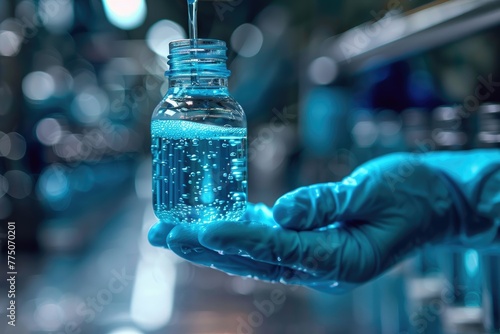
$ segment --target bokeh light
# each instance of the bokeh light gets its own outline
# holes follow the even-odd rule
[[[231,37],[231,45],[234,51],[243,57],[252,57],[256,55],[261,50],[264,40],[263,34],[259,28],[254,25],[246,23],[242,25],[235,29]]]
[[[94,123],[100,120],[108,110],[109,106],[109,99],[105,91],[96,86],[89,86],[76,96],[71,106],[72,113],[75,118],[82,123]]]
[[[21,46],[22,40],[17,34],[11,31],[7,30],[0,30],[0,55],[9,57],[10,56],[16,56],[19,51]]]
[[[330,83],[334,81],[337,76],[338,72],[338,67],[336,63],[332,58],[323,56],[315,59],[311,63],[308,70],[309,77],[312,82],[321,85],[325,85]]]
[[[64,312],[60,306],[56,304],[52,303],[45,303],[38,306],[35,311],[34,318],[35,322],[45,331],[54,331],[60,328],[63,324],[65,317]]]
[[[24,77],[22,84],[22,89],[25,96],[29,99],[33,101],[40,101],[48,99],[55,91],[55,84],[54,80],[48,73],[40,71],[36,71],[30,73]]]
[[[120,29],[129,30],[134,29],[142,25],[146,17],[147,12],[147,8],[145,0],[129,0],[125,1],[121,0],[103,0],[103,4],[106,16],[111,23]]]
[[[60,165],[55,164],[48,167],[43,171],[38,181],[38,188],[41,195],[46,199],[50,201],[52,200],[56,201],[62,199],[68,194],[69,190],[69,182],[66,168]]]
[[[62,127],[58,120],[54,118],[45,118],[38,123],[36,127],[36,135],[39,141],[43,144],[47,146],[51,146],[57,144],[60,140],[62,136]]]
[[[5,157],[12,160],[20,160],[25,156],[26,152],[27,145],[25,139],[18,133],[14,132],[7,134],[0,131],[0,157]]]
[[[174,40],[181,39],[185,38],[186,34],[185,30],[178,24],[172,21],[168,20],[160,20],[151,26],[148,31],[146,35],[146,42],[149,48],[158,55],[162,57],[167,57],[169,53],[169,43]]]
[[[61,33],[66,31],[73,26],[74,17],[73,0],[41,0],[38,6],[38,10],[39,16],[44,25],[50,32],[55,33]]]
[[[121,327],[123,328],[117,328],[108,333],[110,334],[143,334],[143,332],[131,327]]]
[[[6,134],[0,131],[0,157],[5,157],[10,153],[11,147],[11,142],[10,137]]]
[[[8,158],[12,160],[19,160],[23,158],[25,156],[27,147],[26,141],[23,136],[18,133],[14,132],[13,132],[9,134],[8,135],[10,143],[10,148],[9,153],[5,156]]]
[[[379,135],[379,130],[372,116],[367,113],[362,112],[358,115],[359,119],[356,120],[351,132],[352,137],[354,141],[358,147],[363,148],[371,147],[376,141]]]

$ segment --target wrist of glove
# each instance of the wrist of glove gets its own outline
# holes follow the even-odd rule
[[[458,219],[455,223],[457,229],[451,242],[456,245],[481,249],[496,248],[500,247],[498,236],[500,225],[500,150],[476,150],[464,152],[445,152],[429,153],[422,156],[423,163],[437,171],[441,176],[444,183],[448,187],[454,201],[458,215]]]

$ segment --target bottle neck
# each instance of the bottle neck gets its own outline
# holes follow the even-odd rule
[[[169,91],[173,90],[179,92],[179,89],[187,93],[227,93],[228,80],[230,73],[226,66],[226,47],[224,41],[203,39],[196,39],[194,40],[183,40],[175,41],[170,43],[169,70],[165,73],[169,80]]]
[[[228,94],[228,79],[219,77],[205,77],[189,76],[183,77],[179,76],[177,77],[171,77],[168,79],[169,87],[169,91],[178,91],[180,90],[194,92],[199,92],[201,93],[211,91],[216,91],[222,94]]]

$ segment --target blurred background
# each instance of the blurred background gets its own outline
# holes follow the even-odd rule
[[[151,204],[150,114],[168,88],[164,74],[169,41],[187,37],[187,0],[154,1],[150,0],[0,0],[0,218],[4,230],[8,221],[16,222],[17,327],[8,326],[5,313],[8,302],[4,288],[0,297],[0,333],[220,334],[285,333],[289,334],[374,333],[500,333],[500,256],[469,250],[425,250],[373,282],[339,297],[321,294],[305,289],[243,279],[190,265],[166,251],[152,248],[147,242],[147,230],[156,221]],[[265,0],[199,1],[199,37],[223,39],[228,45],[231,91],[246,111],[249,122],[249,199],[271,205],[282,194],[301,185],[339,180],[363,162],[386,153],[402,151],[418,152],[500,147],[500,18],[500,0],[411,0],[381,0],[331,1]]]

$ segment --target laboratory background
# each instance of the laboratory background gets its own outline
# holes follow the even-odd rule
[[[472,249],[425,248],[375,280],[342,295],[329,295],[301,287],[267,283],[236,277],[188,263],[167,250],[152,247],[147,240],[148,229],[157,221],[151,205],[150,115],[167,90],[166,72],[169,41],[186,38],[188,25],[186,0],[0,0],[0,220],[2,224],[2,277],[0,303],[0,333],[185,334],[219,334],[496,333],[500,331],[500,252],[484,254]],[[304,185],[341,180],[362,163],[391,152],[419,152],[500,148],[500,1],[496,0],[312,0],[252,0],[198,1],[198,37],[219,39],[227,42],[230,91],[246,112],[248,123],[248,185],[250,202],[271,205],[283,194]],[[15,271],[15,327],[8,325],[10,276]],[[8,229],[15,229],[15,258],[8,269]]]

